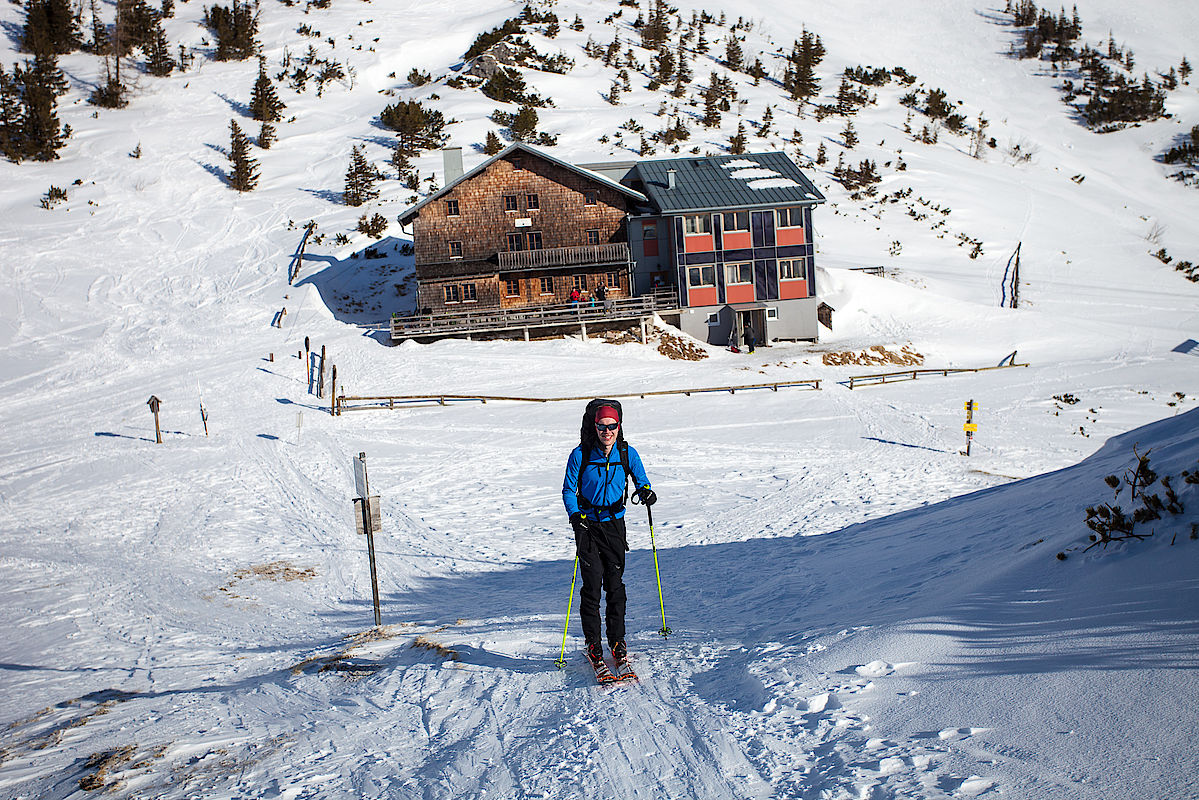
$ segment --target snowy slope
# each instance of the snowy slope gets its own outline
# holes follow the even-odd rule
[[[1086,552],[1085,507],[1111,498],[1103,482],[1148,448],[1161,475],[1199,468],[1199,358],[1180,344],[1199,337],[1199,288],[1148,254],[1164,246],[1177,258],[1199,261],[1199,193],[1170,181],[1152,157],[1199,120],[1195,82],[1169,96],[1173,118],[1099,137],[1069,120],[1046,71],[1005,57],[1014,33],[992,6],[935,0],[886,8],[858,0],[808,9],[757,1],[727,12],[755,20],[746,48],[787,49],[806,24],[829,48],[820,74],[827,93],[844,65],[899,65],[990,119],[1000,147],[977,162],[948,134],[932,147],[907,138],[894,83],[854,119],[862,141],[845,159],[906,160],[907,170],[884,169],[883,193],[904,190],[952,212],[916,221],[903,203],[855,202],[819,168],[812,173],[830,199],[817,216],[821,294],[838,312],[819,345],[778,344],[750,358],[713,349],[704,362],[670,361],[651,347],[569,339],[526,343],[446,341],[386,348],[364,323],[384,319],[412,274],[397,225],[381,245],[352,230],[363,211],[394,217],[412,194],[393,179],[364,210],[340,205],[340,186],[354,143],[382,166],[392,141],[376,115],[399,96],[437,104],[471,165],[495,104],[477,93],[404,83],[413,66],[445,75],[476,35],[520,11],[505,1],[458,8],[335,1],[329,10],[263,4],[260,30],[269,71],[310,44],[355,69],[323,94],[281,92],[288,114],[254,192],[239,196],[224,185],[229,118],[244,119],[256,64],[207,61],[196,4],[179,4],[167,34],[202,51],[187,74],[140,79],[129,109],[96,111],[84,101],[99,71],[90,55],[61,60],[73,86],[59,111],[76,132],[58,162],[0,166],[0,385],[0,577],[0,797],[85,797],[81,780],[127,797],[1195,797],[1196,558],[1194,485],[1182,492],[1187,514],[1160,524],[1152,540]],[[349,393],[475,393],[548,398],[820,377],[823,388],[628,399],[628,430],[661,497],[653,519],[671,637],[664,642],[648,530],[639,507],[630,513],[629,624],[641,685],[599,692],[580,659],[576,616],[558,669],[573,555],[560,502],[561,470],[576,433],[581,403],[489,403],[328,416],[297,357],[306,339],[329,352]],[[601,99],[615,74],[578,49],[616,33],[601,21],[621,6],[560,1],[555,13],[587,28],[536,43],[577,59],[569,75],[529,77],[558,104],[541,117],[567,160],[633,157],[597,140],[633,116],[653,131],[660,96],[636,87],[616,109]],[[1180,1],[1130,5],[1093,0],[1078,6],[1087,39],[1126,41],[1147,71],[1176,64],[1199,33],[1199,11]],[[843,380],[876,368],[825,366],[822,355],[877,346],[918,350],[927,366],[992,366],[1014,349],[1028,366],[849,391]],[[384,627],[373,633],[365,542],[352,531],[350,459],[364,451],[385,518],[377,541]],[[746,120],[774,104],[778,131],[801,127],[808,158],[824,140],[835,164],[842,119],[798,120],[776,86],[743,84]],[[1022,309],[999,309],[999,281],[1015,243],[1022,242]],[[325,238],[309,246],[299,286],[287,286],[286,269],[310,218]],[[715,132],[692,125],[694,147],[719,149],[736,129],[735,113]],[[961,456],[965,400],[983,404],[971,458]],[[10,63],[20,7],[0,9]],[[51,184],[68,189],[69,201],[49,211],[37,205]],[[146,399],[161,397],[164,444],[158,447]],[[1016,165],[1000,151],[1022,140],[1038,154]],[[984,241],[984,255],[969,260],[956,234]],[[844,268],[881,262],[893,271],[884,279]],[[440,177],[440,156],[429,153],[416,166]],[[380,262],[352,257],[370,245],[388,251]]]

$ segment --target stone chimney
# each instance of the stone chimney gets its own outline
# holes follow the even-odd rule
[[[464,172],[461,147],[448,147],[443,149],[443,186],[447,186],[462,176]]]

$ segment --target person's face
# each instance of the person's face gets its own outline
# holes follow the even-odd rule
[[[617,420],[609,416],[606,416],[596,421],[596,430],[599,441],[606,450],[612,446],[616,439],[619,428],[619,424]]]

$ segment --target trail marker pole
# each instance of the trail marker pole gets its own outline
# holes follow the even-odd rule
[[[980,405],[971,399],[966,402],[964,406],[967,414],[966,422],[963,426],[963,429],[966,433],[966,449],[963,454],[969,457],[973,435],[978,430],[978,425],[972,421],[974,412],[980,408]]]
[[[207,425],[208,413],[206,408],[201,400],[200,405],[200,412],[203,424],[205,434],[206,438],[209,434]]]
[[[159,413],[161,402],[156,396],[151,396],[147,403],[154,416],[156,439],[156,443],[162,444],[162,438],[159,417]]]
[[[352,460],[356,490],[358,495],[354,500],[357,530],[359,534],[365,534],[367,538],[372,587],[375,627],[381,627],[380,605],[373,534],[381,527],[380,498],[369,494],[369,488],[364,451]]]

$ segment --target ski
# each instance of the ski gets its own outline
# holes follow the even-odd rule
[[[632,668],[629,659],[628,658],[616,662],[615,667],[614,677],[617,682],[637,681],[638,677]]]
[[[617,682],[617,677],[604,661],[594,662],[587,655],[584,651],[584,657],[593,668],[597,682],[602,685],[605,685]]]

